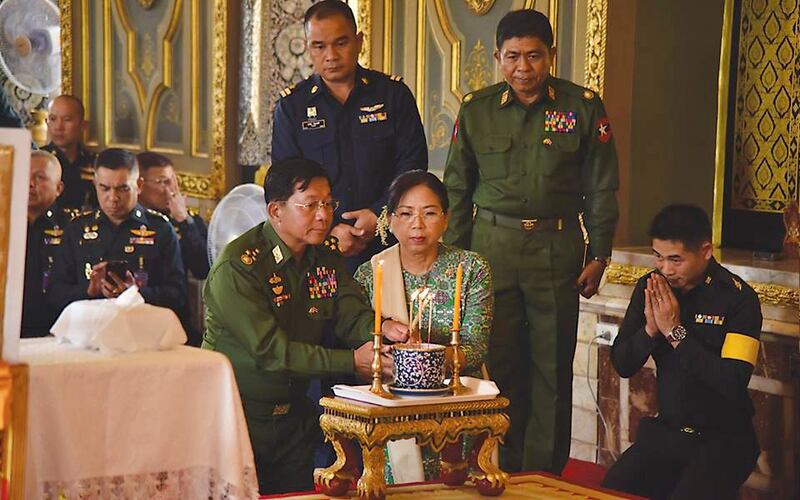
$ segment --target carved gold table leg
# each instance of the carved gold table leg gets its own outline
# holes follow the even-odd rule
[[[447,486],[458,486],[463,485],[468,476],[468,465],[463,456],[463,435],[458,438],[456,442],[446,444],[442,450],[440,456],[440,463],[441,469],[440,478]]]
[[[362,475],[357,484],[357,491],[360,498],[366,500],[376,500],[384,498],[386,486],[384,476],[385,459],[383,446],[375,446],[369,449],[367,445],[362,443],[362,453],[364,470]]]
[[[358,474],[358,466],[357,457],[358,449],[355,443],[351,440],[335,434],[331,441],[336,454],[336,460],[332,465],[326,468],[316,470],[314,476],[314,481],[322,494],[330,496],[343,496],[350,488]]]
[[[482,433],[475,438],[470,455],[470,461],[473,467],[480,472],[471,473],[471,479],[475,483],[477,491],[482,495],[487,496],[498,496],[505,490],[509,476],[491,462],[492,454],[497,444],[498,439],[489,435],[488,433]]]

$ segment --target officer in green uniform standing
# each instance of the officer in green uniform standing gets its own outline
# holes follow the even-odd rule
[[[503,393],[510,398],[511,428],[501,449],[501,465],[507,471],[544,470],[559,474],[568,459],[571,432],[572,368],[576,339],[579,293],[588,298],[595,293],[611,252],[613,231],[619,214],[615,194],[618,184],[617,158],[603,104],[594,92],[549,75],[555,51],[551,27],[545,15],[530,9],[510,12],[498,23],[495,54],[505,81],[465,96],[454,130],[444,176],[451,205],[450,223],[444,241],[486,255],[495,277],[495,314],[489,346],[489,371]],[[589,241],[586,247],[578,214],[582,213]]]
[[[268,219],[229,243],[213,264],[205,284],[206,326],[203,347],[221,352],[230,357],[241,395],[255,457],[260,493],[265,494],[307,490],[313,487],[313,450],[320,437],[318,414],[306,394],[310,377],[356,373],[367,380],[371,377],[373,313],[360,288],[349,274],[334,240],[326,239],[338,202],[332,199],[329,179],[323,168],[312,160],[293,158],[276,162],[267,173],[265,185]],[[325,327],[330,327],[349,349],[329,349],[320,345]],[[390,375],[392,366],[387,347],[382,358],[384,373]]]

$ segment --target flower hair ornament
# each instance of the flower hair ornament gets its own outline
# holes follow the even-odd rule
[[[378,217],[376,225],[375,235],[380,237],[381,242],[384,246],[388,246],[389,221],[389,217],[388,210],[387,206],[383,206],[380,214]]]

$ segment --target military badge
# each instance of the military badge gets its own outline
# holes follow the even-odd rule
[[[282,252],[279,246],[275,246],[272,250],[272,253],[274,260],[276,264],[282,262],[283,258]]]
[[[555,100],[556,97],[555,90],[552,86],[548,86],[548,96],[550,100]]]
[[[155,245],[155,240],[154,236],[156,232],[152,230],[148,230],[145,225],[141,225],[138,229],[131,229],[130,231],[134,236],[129,239],[130,244],[149,245]]]
[[[284,288],[282,283],[282,279],[277,273],[273,273],[268,280],[271,287],[272,292],[277,296],[283,294]]]
[[[389,118],[386,112],[378,112],[376,113],[371,113],[359,116],[359,122],[362,124],[373,123],[381,121],[385,121]]]
[[[702,314],[695,314],[695,323],[699,324],[718,325],[716,326],[723,325],[725,317],[723,316],[712,315]]]
[[[94,225],[90,226],[84,226],[84,230],[83,239],[88,240],[96,240],[98,237],[98,225]]]
[[[551,111],[547,110],[545,113],[544,132],[569,133],[573,133],[577,122],[576,113],[573,111],[562,112],[564,111]]]
[[[314,315],[318,314],[319,311],[317,307],[316,307],[313,306],[308,309],[308,314],[313,316]]]
[[[502,106],[506,104],[509,100],[509,90],[505,90],[502,94],[501,97],[500,105]]]
[[[359,107],[360,111],[367,113],[371,113],[377,111],[381,109],[385,106],[383,103],[379,103],[371,106],[367,106]]]
[[[542,142],[545,146],[551,146],[553,143],[551,139],[549,138],[544,138]]]
[[[740,291],[742,290],[742,283],[735,279],[732,279],[733,282],[735,287]]]
[[[302,121],[302,130],[317,130],[326,128],[326,121],[323,119],[311,119],[313,120]]]
[[[590,100],[594,98],[594,93],[591,91],[587,89],[588,90],[584,90],[583,95],[584,98],[588,100]]]
[[[256,260],[260,252],[258,248],[248,249],[239,257],[242,263],[248,266],[252,265]]]
[[[316,118],[317,114],[317,108],[314,106],[309,106],[311,107],[307,107],[307,116],[309,119]]]
[[[603,143],[607,143],[611,138],[612,134],[611,127],[609,121],[607,117],[603,117],[598,120],[596,127],[598,136],[597,137],[599,142]]]
[[[53,227],[55,228],[50,229],[46,229],[43,231],[45,235],[44,244],[50,246],[60,245],[61,241],[61,237],[64,231],[57,226]]]
[[[316,94],[319,89],[320,88],[316,85],[314,85],[311,89],[311,95]]]
[[[133,245],[127,245],[125,246],[124,247],[124,252],[129,254],[134,252],[135,248]]]
[[[369,81],[366,77],[362,77],[361,79],[362,83],[366,85],[367,83],[368,85]]]
[[[335,269],[330,269],[325,266],[319,266],[312,272],[307,273],[307,280],[310,299],[322,299],[335,297],[337,289],[337,279]]]
[[[84,267],[84,271],[85,277],[87,281],[91,279],[92,271],[92,267],[91,263],[87,262],[86,262]]]

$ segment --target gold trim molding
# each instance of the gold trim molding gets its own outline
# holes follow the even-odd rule
[[[596,91],[602,97],[603,93],[605,66],[605,58],[607,27],[607,12],[608,0],[587,0],[587,24],[585,70],[585,86]]]
[[[356,20],[364,39],[361,52],[359,55],[359,64],[368,68],[372,67],[371,53],[372,35],[372,7],[371,0],[359,0],[357,4]]]
[[[788,308],[797,310],[800,306],[800,288],[794,288],[776,284],[753,282],[747,282],[757,294],[761,303],[769,305]],[[627,286],[634,286],[641,277],[653,269],[648,267],[614,263],[612,262],[605,271],[606,279],[606,283]]]
[[[72,22],[72,8],[73,0],[59,0],[60,18],[61,61],[62,93],[69,94],[73,94],[73,84],[72,69],[73,65],[72,30],[73,23]]]
[[[722,231],[724,206],[725,174],[729,89],[729,76],[731,57],[731,45],[733,33],[733,0],[725,0],[724,6],[718,80],[717,118],[716,127],[715,162],[712,210],[712,245],[717,248],[721,247],[722,241]]]

